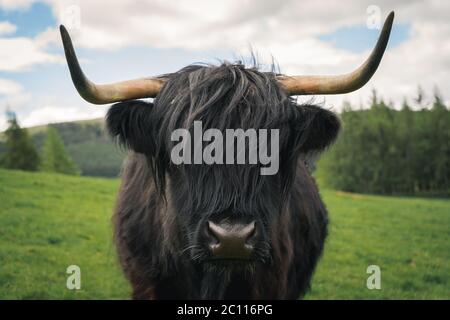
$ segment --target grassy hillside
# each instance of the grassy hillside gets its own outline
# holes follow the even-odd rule
[[[33,299],[122,298],[128,296],[128,288],[117,265],[114,248],[112,242],[110,217],[118,184],[117,180],[65,176],[63,175],[0,170],[0,299]],[[69,291],[66,287],[66,268],[73,263],[81,267],[81,291]]]
[[[130,290],[118,267],[112,242],[110,217],[119,181],[97,178],[75,177],[50,174],[0,170],[0,299],[45,299],[128,298]],[[308,299],[351,299],[386,299],[390,298],[407,299],[450,299],[450,227],[450,200],[367,196],[330,191],[323,191],[323,197],[330,211],[331,227],[324,256],[315,275]],[[81,291],[66,290],[66,267],[72,264],[80,265],[82,276]],[[366,285],[366,267],[372,264],[381,266],[381,290],[367,290]]]

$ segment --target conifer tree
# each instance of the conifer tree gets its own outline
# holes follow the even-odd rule
[[[5,145],[6,151],[0,162],[3,167],[10,169],[17,169],[31,171],[36,171],[39,166],[39,155],[26,129],[20,127],[15,114],[9,111],[9,121],[8,119],[9,126],[5,133],[6,141]]]
[[[54,127],[48,126],[47,130],[47,134],[43,149],[42,158],[41,169],[42,171],[63,173],[66,174],[77,175],[79,174],[79,170],[74,162],[71,158],[66,149],[64,143],[62,139]]]

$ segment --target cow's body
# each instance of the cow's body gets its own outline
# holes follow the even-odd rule
[[[107,121],[110,132],[132,150],[124,166],[121,186],[115,216],[115,237],[122,266],[133,287],[134,298],[163,299],[234,299],[238,298],[269,299],[294,299],[304,294],[308,288],[316,264],[321,254],[327,232],[327,213],[314,182],[304,163],[304,156],[322,150],[334,140],[339,129],[339,121],[333,113],[313,105],[299,105],[287,96],[277,84],[273,73],[264,73],[238,65],[225,64],[221,66],[192,66],[168,76],[169,80],[154,103],[133,101],[116,104],[109,111]],[[172,145],[171,132],[180,127],[192,129],[194,121],[203,121],[204,128],[217,128],[225,132],[227,128],[279,129],[279,171],[272,175],[260,175],[261,164],[172,164],[170,157]],[[213,240],[205,227],[213,222],[219,225],[237,225],[251,223],[256,227],[250,256],[244,258],[240,255],[218,259],[209,243]],[[247,144],[246,155],[250,153]]]
[[[176,212],[172,212],[156,194],[151,172],[144,156],[131,153],[124,167],[118,202],[114,218],[115,222],[115,238],[119,251],[119,258],[126,275],[132,285],[134,298],[145,299],[171,299],[175,298],[190,299],[200,298],[200,284],[206,274],[198,272],[187,254],[179,255],[183,248],[182,239],[175,237],[181,233],[176,232]],[[273,231],[273,243],[278,243],[277,256],[272,267],[259,267],[252,277],[244,280],[235,277],[235,283],[230,283],[229,292],[225,294],[225,298],[281,299],[297,299],[308,289],[312,273],[322,250],[327,232],[327,212],[312,178],[300,160],[287,211],[283,213]],[[172,235],[174,239],[165,239],[165,235]]]

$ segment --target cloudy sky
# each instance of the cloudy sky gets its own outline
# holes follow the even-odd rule
[[[250,48],[259,54],[262,64],[270,62],[272,56],[276,59],[282,72],[288,74],[333,74],[351,71],[365,60],[376,41],[384,19],[392,9],[396,14],[394,28],[386,54],[376,74],[364,88],[352,94],[341,96],[315,97],[316,102],[324,102],[325,106],[339,110],[344,99],[358,105],[367,103],[371,89],[376,88],[384,98],[399,106],[404,96],[413,97],[419,85],[430,94],[437,85],[446,102],[450,100],[450,1],[378,0],[327,1],[273,0],[194,1],[134,0],[109,1],[105,0],[0,0],[0,130],[6,127],[5,112],[7,108],[16,112],[22,125],[27,126],[46,123],[101,117],[107,108],[90,105],[80,98],[72,85],[63,54],[58,27],[62,23],[67,26],[86,74],[96,82],[108,82],[171,72],[191,63],[200,62],[216,63],[221,59],[232,61],[248,56]]]

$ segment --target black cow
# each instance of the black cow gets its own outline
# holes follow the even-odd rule
[[[304,163],[305,155],[321,152],[334,141],[340,128],[340,122],[333,113],[311,104],[297,104],[291,95],[344,93],[358,89],[366,83],[374,73],[385,50],[393,20],[392,12],[386,21],[377,44],[369,59],[353,73],[340,76],[285,76],[272,72],[264,72],[239,64],[224,63],[220,66],[192,65],[177,72],[155,78],[141,79],[105,85],[96,85],[85,77],[78,64],[67,30],[60,26],[67,59],[73,81],[80,94],[87,100],[96,104],[118,102],[110,108],[106,120],[110,133],[131,151],[123,167],[122,181],[114,217],[115,225],[115,238],[122,267],[133,288],[133,297],[137,299],[297,299],[307,291],[316,264],[322,252],[327,232],[327,212],[313,179]],[[261,164],[174,164],[170,157],[175,144],[171,134],[180,127],[192,132],[195,121],[202,121],[204,131],[213,128],[223,131],[230,129],[278,130],[279,171],[270,175],[261,175]],[[133,100],[153,96],[153,102]],[[246,144],[246,153],[252,152]]]

